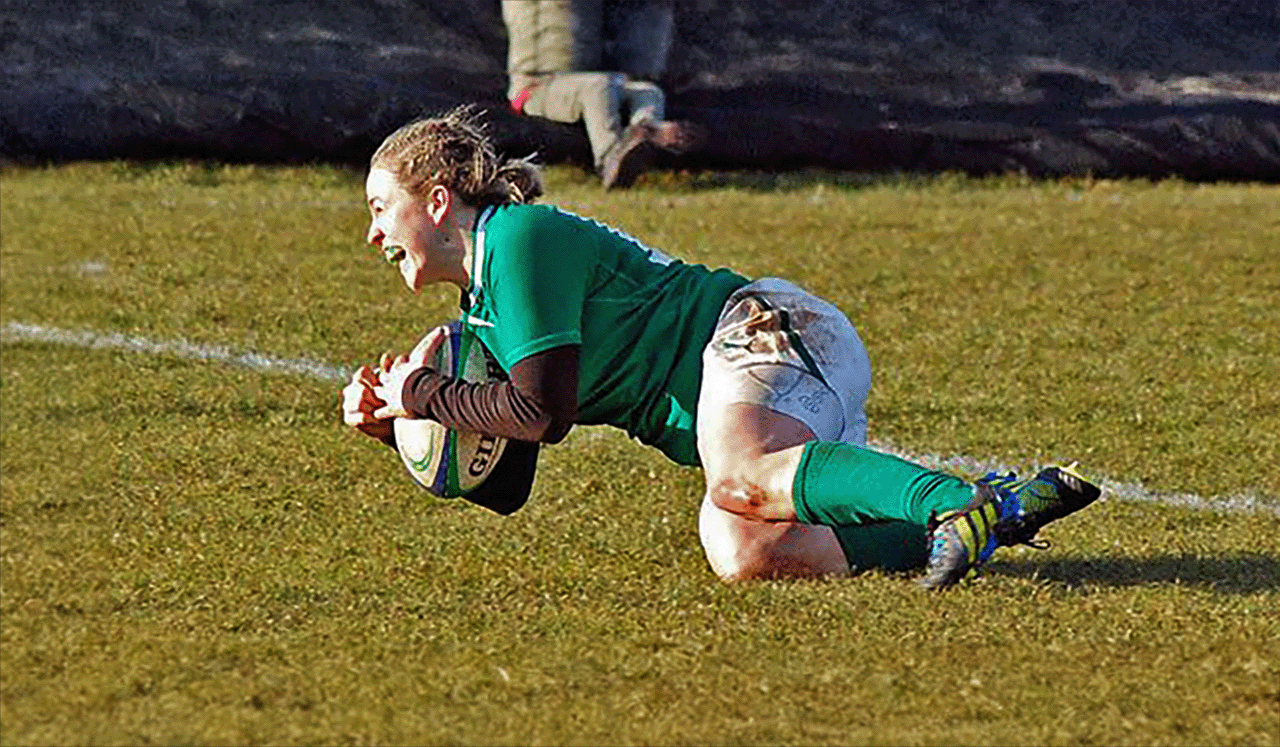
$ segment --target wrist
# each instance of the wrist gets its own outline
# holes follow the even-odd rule
[[[403,409],[413,417],[435,419],[430,406],[432,395],[444,382],[444,377],[429,367],[421,367],[409,373],[404,379],[401,394],[401,402]]]

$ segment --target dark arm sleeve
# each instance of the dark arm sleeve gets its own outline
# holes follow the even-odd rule
[[[474,383],[442,375],[429,368],[419,369],[406,378],[402,395],[405,409],[416,417],[433,419],[447,426],[521,441],[556,443],[565,437],[576,420],[579,346],[567,344],[526,357],[512,366],[509,381]]]

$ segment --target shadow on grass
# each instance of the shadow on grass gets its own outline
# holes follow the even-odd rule
[[[1217,592],[1244,594],[1280,589],[1280,557],[1256,553],[1249,553],[1220,557],[1208,557],[1184,554],[1159,556],[1150,558],[1082,559],[1067,559],[1039,562],[1034,559],[994,562],[988,566],[990,572],[1020,577],[1055,581],[1070,587],[1092,584],[1116,587],[1125,587],[1152,584],[1175,584],[1206,588]]]

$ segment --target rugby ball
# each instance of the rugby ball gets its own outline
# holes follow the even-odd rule
[[[444,498],[464,497],[481,486],[498,463],[507,445],[506,439],[489,435],[457,430],[430,419],[396,418],[393,424],[397,452],[413,480],[434,495]],[[428,364],[439,373],[473,382],[485,382],[503,377],[502,370],[472,331],[458,320],[444,325],[445,339]],[[421,354],[431,335],[427,335],[414,349],[414,358]]]

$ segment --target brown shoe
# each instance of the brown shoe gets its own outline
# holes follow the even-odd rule
[[[683,121],[660,121],[652,123],[650,139],[657,146],[669,152],[676,154],[683,154],[695,149],[701,145],[706,138],[706,130],[701,126],[691,122]]]
[[[606,190],[630,187],[641,174],[648,170],[656,153],[655,144],[651,141],[652,129],[648,123],[637,123],[626,127],[618,141],[605,157],[601,169],[602,184]]]

